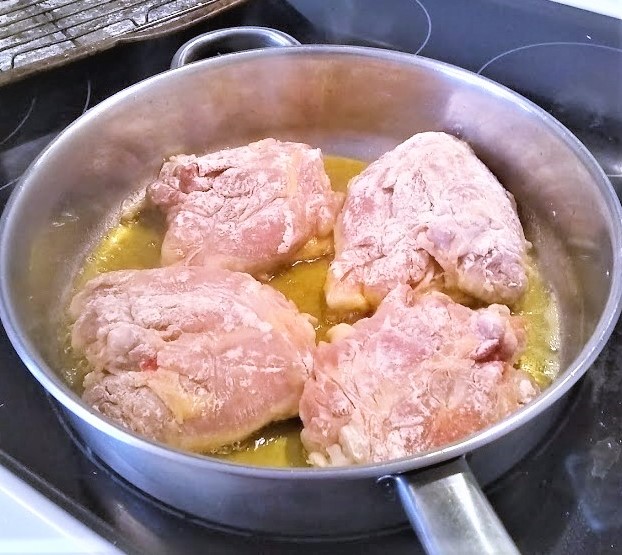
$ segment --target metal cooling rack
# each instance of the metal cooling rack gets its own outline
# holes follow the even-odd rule
[[[38,70],[63,63],[109,47],[126,38],[139,38],[176,30],[222,11],[245,0],[0,0],[0,84]]]

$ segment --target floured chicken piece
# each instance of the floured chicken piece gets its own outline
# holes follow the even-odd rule
[[[140,434],[184,449],[206,451],[240,440],[271,422],[296,416],[303,385],[312,367],[315,333],[306,315],[299,313],[293,304],[271,287],[261,284],[248,275],[215,268],[175,266],[150,270],[125,270],[106,273],[90,281],[71,303],[70,314],[75,321],[72,331],[72,348],[85,355],[93,370],[84,380],[84,400],[103,414]]]
[[[319,343],[312,377],[306,382],[300,405],[300,414],[304,427],[301,437],[312,464],[320,466],[381,462],[408,456],[458,440],[501,419],[532,399],[539,390],[529,375],[511,366],[525,347],[525,334],[521,320],[511,315],[507,307],[500,305],[474,310],[456,303],[443,293],[431,292],[420,295],[402,284],[387,296],[372,317],[360,320],[352,326],[340,324],[330,331],[332,343]]]
[[[512,195],[506,191],[465,142],[442,132],[428,132],[415,135],[373,163],[350,182],[345,203],[335,228],[335,259],[330,265],[325,288],[328,307],[338,310],[366,311],[376,306],[398,283],[423,288],[434,281],[434,286],[459,291],[488,303],[512,304],[522,296],[527,287],[525,256],[529,244],[525,239]]]
[[[223,150],[202,156],[186,155],[174,156],[163,165],[158,180],[147,187],[147,196],[166,213],[167,230],[162,247],[162,265],[182,262],[188,265],[208,265],[260,275],[281,265],[299,259],[314,258],[332,251],[332,230],[343,201],[343,194],[332,191],[324,167],[321,151],[304,144],[265,139],[242,147]]]

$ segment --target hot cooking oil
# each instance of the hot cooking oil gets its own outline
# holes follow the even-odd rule
[[[163,216],[155,209],[144,209],[134,218],[119,225],[107,233],[88,258],[75,283],[76,290],[97,274],[114,270],[151,268],[159,266],[160,250],[165,229]],[[557,373],[558,363],[559,321],[554,297],[543,280],[534,261],[530,258],[529,265],[530,288],[513,312],[524,317],[527,331],[527,347],[517,365],[531,374],[542,387],[547,386]],[[300,438],[301,423],[297,418],[284,422],[272,424],[243,441],[212,454],[219,458],[251,465],[286,467],[307,466]],[[298,262],[280,271],[269,280],[270,284],[294,302],[302,312],[309,313],[317,319],[316,329],[318,340],[324,339],[327,330],[337,322],[331,320],[326,309],[323,288],[330,257],[324,257],[311,261]],[[349,180],[363,170],[366,164],[362,161],[333,156],[325,156],[325,166],[334,190],[345,191]],[[76,357],[71,351],[68,332],[64,337],[67,362],[64,377],[78,392],[88,367],[83,358]]]

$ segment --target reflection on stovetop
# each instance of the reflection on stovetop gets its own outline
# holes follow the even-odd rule
[[[542,0],[387,0],[380,8],[377,0],[261,0],[240,6],[211,21],[174,35],[127,45],[0,89],[0,207],[4,205],[20,175],[49,141],[86,110],[128,85],[167,69],[175,49],[192,36],[209,29],[244,24],[264,25],[279,28],[305,43],[324,42],[384,47],[415,53],[459,65],[511,87],[542,106],[570,128],[593,153],[620,194],[622,190],[622,36],[620,22]],[[212,553],[296,552],[301,554],[321,551],[345,553],[417,552],[416,539],[408,529],[388,535],[345,542],[295,544],[247,534],[232,534],[169,509],[138,492],[91,457],[87,448],[71,440],[46,395],[20,362],[2,330],[0,337],[0,368],[4,369],[0,398],[0,461],[19,473],[88,524],[126,550],[153,554],[195,552],[200,546]],[[611,341],[583,381],[575,388],[573,400],[551,435],[527,458],[486,490],[494,506],[523,553],[588,554],[622,550],[622,504],[617,500],[622,489],[621,431],[622,427],[622,324],[618,324]]]

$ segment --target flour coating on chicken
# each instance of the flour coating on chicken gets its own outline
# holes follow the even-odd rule
[[[241,147],[223,150],[201,156],[189,155],[174,156],[163,165],[158,179],[147,188],[147,197],[166,213],[167,229],[162,248],[162,264],[208,265],[261,275],[296,259],[312,258],[332,251],[332,232],[336,217],[343,201],[343,194],[332,191],[324,167],[321,151],[304,144],[267,139]]]
[[[125,270],[106,273],[92,280],[73,298],[70,308],[73,350],[85,355],[92,368],[84,381],[84,400],[100,412],[126,427],[146,436],[178,447],[198,451],[212,450],[242,439],[271,422],[296,417],[303,385],[312,367],[316,334],[307,316],[300,313],[292,303],[271,287],[261,284],[247,274],[212,268],[174,266],[149,270]]]
[[[445,133],[427,132],[415,135],[371,164],[350,182],[344,206],[335,226],[335,258],[330,266],[325,287],[327,303],[332,309],[365,311],[375,307],[396,285],[405,284],[420,288],[434,282],[442,289],[459,291],[488,303],[512,304],[522,296],[527,287],[525,256],[529,244],[525,239],[513,199],[465,142]]]
[[[498,304],[476,311],[456,303],[443,293],[431,292],[419,295],[408,286],[400,285],[385,298],[373,316],[358,321],[352,326],[340,324],[330,331],[332,342],[318,344],[312,376],[306,383],[300,404],[300,414],[304,427],[301,437],[311,463],[319,466],[382,462],[409,456],[459,440],[503,418],[529,401],[536,395],[538,388],[528,374],[512,366],[525,347],[525,332],[520,318],[511,316],[508,308]]]

